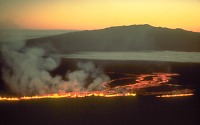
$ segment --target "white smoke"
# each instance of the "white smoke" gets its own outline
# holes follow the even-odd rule
[[[88,62],[86,63],[78,63],[78,66],[79,70],[74,71],[67,74],[67,79],[68,77],[69,81],[65,83],[67,87],[68,85],[71,90],[80,91],[85,91],[99,90],[104,89],[105,86],[101,83],[108,81],[109,79],[110,78],[106,75],[104,73],[101,69],[96,67],[92,62]],[[88,79],[91,79],[91,82],[89,83],[88,84]]]
[[[59,66],[60,60],[54,57],[45,57],[45,50],[41,48],[37,48],[33,47],[32,48],[28,48],[24,46],[24,42],[19,42],[16,44],[17,42],[5,42],[6,43],[1,43],[0,50],[4,65],[2,69],[3,79],[5,82],[7,87],[14,93],[20,95],[40,95],[54,93],[62,93],[74,91],[90,91],[104,89],[105,86],[101,83],[108,81],[109,77],[106,75],[104,73],[101,69],[97,67],[91,62],[82,63],[78,63],[77,68],[79,68],[75,71],[66,73],[66,78],[67,80],[63,80],[61,76],[52,77],[49,72],[53,70]]]

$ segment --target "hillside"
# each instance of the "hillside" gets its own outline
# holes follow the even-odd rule
[[[180,29],[171,29],[158,27],[154,27],[149,25],[133,25],[129,26],[124,26],[112,27],[98,30],[82,31],[74,32],[53,36],[34,39],[27,40],[27,46],[38,46],[46,48],[49,50],[53,50],[52,52],[56,50],[61,53],[73,52],[88,51],[151,51],[155,50],[157,51],[161,50],[176,51],[196,51],[200,52],[200,33],[193,32],[187,31]]]

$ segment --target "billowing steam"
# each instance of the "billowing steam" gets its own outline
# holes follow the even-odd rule
[[[1,54],[3,61],[4,65],[2,71],[3,79],[5,82],[7,87],[14,93],[21,95],[40,95],[54,93],[62,93],[74,91],[85,91],[100,90],[106,87],[101,83],[108,81],[109,77],[99,68],[95,66],[92,62],[80,63],[77,64],[77,70],[72,72],[67,72],[65,76],[67,80],[63,80],[61,76],[52,77],[49,72],[53,70],[59,66],[60,61],[58,58],[48,57],[45,56],[45,50],[41,48],[28,48],[24,46],[21,41],[20,44],[13,45],[11,41],[9,44],[3,44],[0,46]]]

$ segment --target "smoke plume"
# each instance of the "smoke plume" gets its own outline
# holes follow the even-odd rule
[[[65,76],[67,80],[62,80],[62,76],[58,76],[52,77],[53,76],[49,73],[60,65],[60,58],[50,57],[46,57],[44,48],[39,48],[33,47],[29,48],[25,46],[24,42],[6,42],[2,41],[0,48],[1,56],[4,65],[2,69],[2,76],[5,83],[8,88],[14,93],[20,95],[40,95],[54,93],[62,93],[76,91],[87,91],[100,90],[106,87],[101,83],[108,81],[109,77],[99,68],[95,66],[92,62],[81,63],[81,62],[77,64],[77,70],[75,71],[67,72]]]

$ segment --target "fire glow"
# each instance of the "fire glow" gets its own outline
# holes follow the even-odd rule
[[[115,79],[113,79],[106,83],[107,85],[107,88],[103,90],[99,91],[86,91],[74,92],[60,93],[44,95],[29,96],[17,97],[0,97],[0,100],[10,101],[27,100],[41,99],[50,98],[78,98],[95,96],[98,97],[110,97],[129,96],[136,96],[138,90],[151,87],[160,86],[165,84],[168,83],[172,76],[177,76],[180,74],[161,73],[154,73],[152,74],[142,74],[140,75],[126,74],[126,77]],[[163,93],[163,95],[158,95],[155,97],[170,97],[187,96],[191,96],[193,95],[192,91],[188,90],[186,91],[179,91],[179,93],[169,94],[169,92]],[[124,82],[123,81],[128,79],[132,79],[135,78],[135,82],[126,84],[117,85],[113,87],[111,87],[115,82],[120,81]],[[105,83],[101,83],[104,84],[106,84]]]

